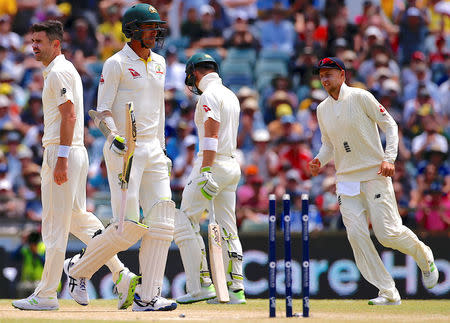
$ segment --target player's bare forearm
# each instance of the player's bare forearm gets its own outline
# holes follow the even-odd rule
[[[218,137],[219,130],[220,126],[220,123],[213,119],[212,118],[208,118],[205,122],[204,124],[205,128],[205,138],[213,138],[217,139]],[[213,163],[215,159],[216,153],[216,151],[210,150],[203,150],[203,154],[202,167],[212,166]]]
[[[211,150],[204,150],[203,153],[203,157],[202,164],[201,168],[209,166],[213,166],[212,165],[214,162],[216,154],[216,152]]]
[[[67,101],[59,106],[59,110],[61,115],[60,136],[60,145],[67,146],[71,146],[73,138],[75,124],[76,122],[76,115],[74,109],[74,105],[71,101]]]

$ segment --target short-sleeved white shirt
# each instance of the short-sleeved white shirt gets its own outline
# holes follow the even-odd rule
[[[120,135],[125,135],[125,106],[127,102],[133,101],[136,119],[137,137],[138,142],[141,138],[151,139],[158,138],[161,144],[161,147],[165,147],[164,142],[164,124],[165,120],[164,103],[164,87],[166,71],[166,66],[165,59],[152,51],[148,61],[146,62],[142,59],[126,44],[123,49],[108,59],[104,64],[98,92],[98,104],[97,109],[99,112],[107,110],[112,113],[115,124]]]
[[[44,133],[42,141],[44,147],[53,144],[60,144],[60,136],[61,116],[59,106],[70,100],[74,105],[74,109],[76,116],[76,120],[72,142],[74,146],[84,146],[84,118],[82,81],[77,71],[71,62],[65,59],[64,55],[60,54],[43,70],[44,84],[42,96],[44,120]]]
[[[204,123],[209,117],[220,123],[218,138],[218,146],[217,155],[234,156],[237,145],[237,135],[239,123],[240,106],[236,95],[230,90],[223,85],[221,80],[217,73],[211,73],[204,76],[200,82],[199,87],[204,90],[197,104],[195,114],[194,120],[198,130],[199,144],[199,152],[203,152],[204,128]]]

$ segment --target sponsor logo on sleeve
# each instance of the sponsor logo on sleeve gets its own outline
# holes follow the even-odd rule
[[[203,105],[203,108],[205,112],[211,111],[211,110],[207,105]]]
[[[62,88],[61,91],[61,96],[64,96],[65,95],[67,91],[66,88]]]
[[[384,117],[386,114],[386,110],[380,103],[379,108],[380,114],[381,112]]]
[[[100,79],[100,84],[104,84],[104,78],[102,73]]]

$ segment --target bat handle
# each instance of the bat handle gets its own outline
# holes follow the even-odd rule
[[[123,227],[124,223],[125,213],[127,198],[127,192],[126,190],[122,190],[120,213],[119,212],[118,227],[118,233],[121,234],[123,233]]]
[[[209,208],[209,213],[210,211],[209,218],[209,223],[214,224],[216,223],[215,219],[214,204],[214,199],[212,199],[208,202],[210,203]]]

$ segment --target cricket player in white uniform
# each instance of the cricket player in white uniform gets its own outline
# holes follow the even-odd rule
[[[238,235],[235,213],[236,197],[236,190],[240,177],[240,168],[235,156],[240,108],[238,100],[234,93],[224,86],[218,74],[218,65],[210,55],[203,53],[197,53],[186,62],[186,84],[194,94],[201,94],[197,104],[194,120],[198,130],[199,144],[199,151],[192,170],[182,196],[181,210],[176,212],[174,241],[178,245],[186,274],[186,294],[177,298],[177,302],[182,304],[208,300],[213,303],[217,302],[214,286],[212,285],[206,258],[204,242],[200,234],[199,222],[203,211],[208,208],[209,200],[213,199],[217,222],[222,229],[224,263],[230,300],[231,304],[242,304],[246,303],[244,292],[242,266],[242,248]]]
[[[44,64],[45,68],[43,72],[44,80],[43,95],[44,133],[42,141],[45,149],[44,153],[41,176],[43,214],[42,219],[42,237],[46,247],[45,256],[45,263],[41,281],[32,295],[26,299],[18,300],[12,303],[14,307],[26,310],[55,310],[59,308],[57,297],[57,290],[61,277],[69,231],[87,244],[91,240],[95,233],[104,229],[103,225],[93,214],[86,211],[86,184],[88,168],[88,156],[84,144],[84,115],[82,85],[81,78],[71,62],[67,61],[61,53],[61,44],[63,36],[63,25],[57,21],[48,21],[31,26],[32,46],[36,59]],[[113,279],[118,280],[125,272],[129,272],[116,256],[109,259],[107,264],[113,275]],[[81,305],[87,305],[88,301],[86,292],[85,297],[77,300]],[[77,288],[86,290],[86,285],[81,285]],[[126,292],[129,286],[123,286],[122,292]]]
[[[161,20],[159,14],[153,6],[140,3],[128,8],[122,19],[122,29],[127,38],[132,39],[123,49],[108,59],[104,64],[98,92],[98,110],[100,121],[105,123],[111,132],[103,149],[108,175],[114,220],[117,224],[121,201],[121,193],[120,180],[126,146],[124,144],[126,103],[132,101],[134,105],[137,137],[127,195],[123,232],[119,233],[115,223],[106,228],[104,232],[92,239],[81,257],[68,260],[70,276],[79,279],[88,279],[109,259],[117,253],[127,249],[142,239],[139,255],[140,270],[142,275],[141,283],[137,286],[133,304],[133,311],[161,311],[174,310],[177,306],[176,302],[163,298],[161,294],[168,249],[173,239],[175,206],[171,198],[169,175],[171,162],[164,154],[164,125],[165,121],[164,108],[164,87],[166,67],[165,59],[151,50],[159,40],[163,40],[165,30],[162,26],[165,22]],[[143,222],[140,222],[140,205],[143,210]]]
[[[337,180],[337,194],[343,219],[358,268],[365,279],[379,289],[378,297],[370,300],[368,305],[397,305],[402,302],[393,279],[386,269],[378,254],[370,237],[367,218],[371,223],[376,237],[383,246],[398,250],[413,257],[421,270],[425,287],[432,288],[438,283],[438,273],[431,249],[418,239],[412,231],[403,225],[397,207],[391,178],[395,171],[394,163],[397,155],[398,139],[398,129],[396,123],[383,106],[366,90],[349,87],[345,84],[345,67],[342,61],[335,57],[328,57],[321,60],[318,65],[320,78],[322,85],[329,95],[317,108],[317,114],[322,137],[322,145],[318,154],[310,163],[311,174],[316,177],[320,168],[334,158]],[[378,130],[379,126],[386,135],[386,148],[383,152]]]

